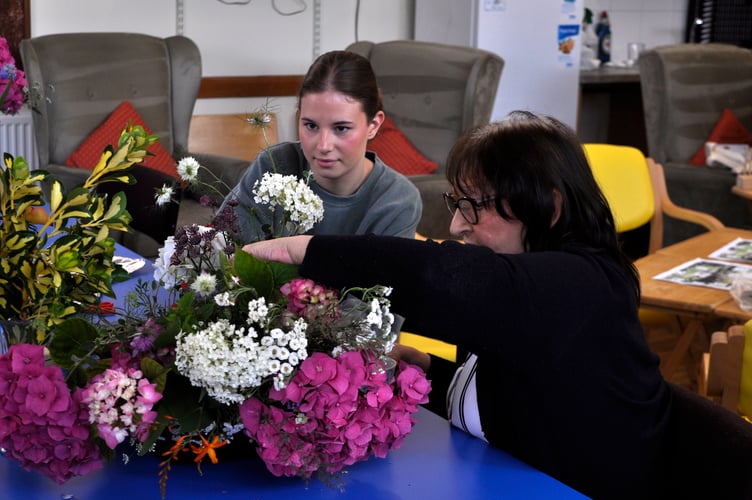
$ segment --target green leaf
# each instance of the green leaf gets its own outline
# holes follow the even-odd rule
[[[83,207],[87,206],[91,198],[91,192],[87,189],[78,186],[71,189],[67,194],[67,205],[71,207]],[[70,217],[71,216],[66,213],[66,216]]]
[[[274,284],[275,290],[278,290],[283,284],[288,282],[295,278],[299,277],[298,266],[276,262],[268,262],[273,274]]]
[[[62,188],[62,184],[59,180],[55,179],[52,184],[50,199],[50,208],[53,213],[57,212],[63,200]]]
[[[53,361],[58,365],[66,369],[73,368],[76,359],[80,360],[88,358],[94,352],[98,335],[98,329],[84,318],[78,317],[73,317],[65,320],[58,325],[54,327],[52,339],[49,346],[50,354]]]
[[[260,296],[269,297],[275,291],[274,287],[275,283],[272,269],[268,262],[262,260],[244,251],[238,249],[235,253],[234,258],[235,271],[240,279],[242,285],[254,288]]]
[[[145,378],[146,378],[152,383],[156,384],[156,390],[161,393],[164,392],[167,381],[167,377],[169,370],[153,359],[146,357],[142,359],[140,367]]]

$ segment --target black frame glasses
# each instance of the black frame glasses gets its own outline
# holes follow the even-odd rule
[[[446,192],[441,194],[452,217],[459,208],[461,216],[471,225],[476,225],[479,221],[478,209],[485,208],[488,202],[493,201],[496,197],[487,197],[480,200],[477,200],[467,196],[456,198],[452,193]]]

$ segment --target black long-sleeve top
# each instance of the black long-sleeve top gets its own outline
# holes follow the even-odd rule
[[[670,391],[659,371],[659,359],[648,348],[637,314],[638,305],[624,271],[610,258],[572,244],[559,250],[508,255],[497,254],[488,248],[451,242],[421,242],[403,238],[317,236],[312,239],[300,269],[301,275],[336,288],[380,284],[392,287],[392,310],[406,318],[404,330],[449,342],[478,355],[477,389],[480,418],[487,441],[593,498],[646,498],[660,462],[660,449],[671,405]]]

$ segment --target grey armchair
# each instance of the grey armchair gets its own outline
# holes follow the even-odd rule
[[[422,193],[423,215],[417,231],[427,237],[443,239],[451,237],[448,230],[451,219],[440,194],[450,188],[444,174],[444,167],[449,150],[461,134],[476,126],[489,123],[504,63],[501,57],[493,53],[475,48],[409,40],[376,43],[364,41],[353,43],[346,49],[364,55],[370,60],[383,95],[385,112],[423,155],[439,164],[437,171],[428,175],[409,176]]]
[[[712,214],[728,226],[749,228],[752,224],[748,203],[730,192],[736,177],[730,170],[692,165],[687,163],[709,137],[724,108],[729,108],[748,130],[752,131],[752,50],[724,44],[682,44],[654,48],[641,54],[639,65],[649,156],[664,166],[666,182],[670,197],[678,205]],[[700,229],[678,221],[667,220],[665,226],[665,244],[673,243],[697,234]]]
[[[21,41],[20,50],[27,77],[38,112],[33,113],[33,125],[41,168],[49,171],[68,188],[80,183],[88,176],[89,170],[65,166],[66,159],[110,114],[124,100],[130,101],[154,134],[159,136],[161,145],[177,160],[189,154],[187,147],[190,123],[201,80],[201,59],[199,50],[193,41],[181,36],[162,38],[142,34],[122,33],[67,33],[33,38]],[[203,154],[193,156],[222,179],[227,186],[234,186],[248,164],[247,160]],[[193,222],[192,218],[203,218],[194,222],[206,223],[211,214],[192,199],[184,197],[180,209],[182,222]],[[154,255],[162,242],[139,238],[138,232],[127,237],[127,246],[144,255]]]

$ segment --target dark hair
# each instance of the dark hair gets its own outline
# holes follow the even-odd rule
[[[319,56],[312,64],[305,75],[298,94],[298,110],[302,97],[309,93],[320,93],[328,90],[332,90],[343,94],[361,103],[364,112],[369,122],[383,107],[381,95],[374,72],[368,59],[356,53],[347,51],[330,51]]]
[[[634,265],[621,248],[611,210],[594,177],[581,144],[573,130],[554,118],[523,111],[513,111],[504,119],[473,130],[459,139],[449,153],[446,169],[447,178],[457,192],[465,194],[473,187],[484,197],[494,197],[495,210],[508,221],[513,217],[505,210],[502,202],[506,201],[515,218],[525,225],[523,245],[526,251],[558,250],[564,242],[573,242],[585,245],[593,251],[607,253],[621,265],[632,282],[638,301],[640,292],[639,275]],[[551,225],[555,212],[555,190],[561,194],[561,212],[557,221]]]

